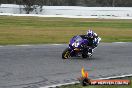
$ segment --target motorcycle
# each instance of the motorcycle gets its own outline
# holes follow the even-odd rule
[[[78,57],[82,56],[82,58],[86,58],[89,57],[89,59],[92,55],[93,54],[89,53],[91,49],[92,50],[93,49],[89,46],[87,46],[89,42],[87,39],[83,39],[81,36],[77,35],[78,36],[75,36],[70,40],[69,47],[64,50],[62,54],[62,59],[68,59],[70,57]]]

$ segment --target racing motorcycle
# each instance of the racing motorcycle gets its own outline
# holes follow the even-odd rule
[[[89,50],[91,50],[91,47],[89,46],[87,46],[89,42],[88,41],[87,39],[83,39],[81,36],[77,35],[78,36],[75,36],[70,40],[69,47],[64,50],[62,54],[62,58],[64,59],[68,59],[70,57],[81,57],[82,55],[82,58],[86,58],[89,57],[89,59],[92,55],[93,54],[89,53]]]

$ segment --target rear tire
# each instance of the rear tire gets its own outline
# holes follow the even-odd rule
[[[70,52],[69,48],[67,48],[63,51],[62,55],[62,59],[68,59],[70,56]]]

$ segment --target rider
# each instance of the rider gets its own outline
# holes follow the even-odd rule
[[[88,45],[90,47],[89,52],[88,54],[92,54],[94,48],[98,46],[99,42],[101,39],[102,38],[98,37],[98,35],[94,32],[92,30],[88,30],[86,35],[81,35],[81,37],[82,37],[88,41],[87,47]]]

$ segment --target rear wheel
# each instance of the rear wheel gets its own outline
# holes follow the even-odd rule
[[[62,55],[62,59],[68,59],[70,56],[70,52],[69,48],[67,48],[63,51]]]

